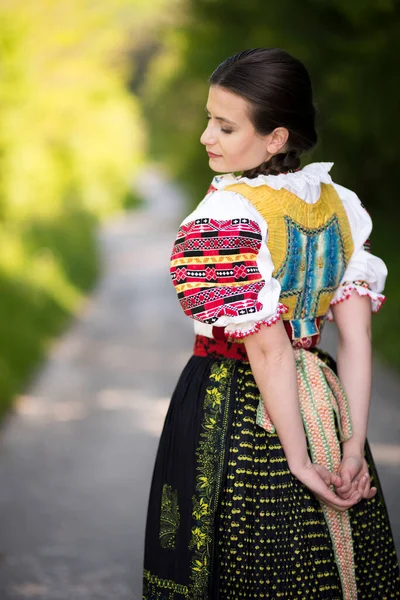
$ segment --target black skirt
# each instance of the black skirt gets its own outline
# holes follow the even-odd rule
[[[171,399],[158,448],[151,487],[146,528],[143,591],[143,600],[259,600],[326,600],[343,600],[342,588],[329,531],[319,502],[309,490],[291,474],[278,435],[267,432],[256,424],[256,413],[260,395],[248,362],[211,353],[207,356],[192,356],[183,370]],[[373,459],[367,442],[364,450],[373,483],[379,490],[373,499],[361,501],[349,510],[352,534],[358,600],[395,600],[400,598],[400,582],[399,567],[384,499]],[[316,352],[334,369],[334,361],[324,353]]]

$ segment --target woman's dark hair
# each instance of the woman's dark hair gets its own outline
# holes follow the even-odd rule
[[[316,111],[313,103],[310,77],[304,65],[285,51],[275,48],[257,48],[238,53],[228,58],[218,66],[209,79],[210,84],[220,86],[248,100],[250,104],[250,118],[257,132],[262,135],[270,133],[277,127],[286,127],[289,132],[286,152],[275,155],[254,169],[247,171],[242,175],[252,178],[260,174],[276,174],[298,169],[300,165],[300,154],[311,149],[317,144],[317,134],[315,128]]]

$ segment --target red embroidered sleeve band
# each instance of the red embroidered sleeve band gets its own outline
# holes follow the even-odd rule
[[[262,325],[272,326],[274,324],[279,320],[281,315],[288,312],[288,307],[283,304],[279,303],[275,312],[271,317],[254,322],[249,322],[238,325],[229,325],[225,327],[225,336],[229,339],[242,339],[252,334],[257,333]]]
[[[369,296],[371,303],[371,308],[373,313],[378,312],[387,298],[382,294],[371,290],[368,283],[364,281],[354,281],[352,282],[344,282],[337,290],[334,298],[331,303],[332,306],[344,301],[351,297],[352,293],[355,292],[360,296]],[[326,317],[327,321],[333,321],[333,315],[331,310],[329,310]]]

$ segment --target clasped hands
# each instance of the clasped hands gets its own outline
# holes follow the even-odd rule
[[[338,470],[336,474],[332,473],[323,466],[313,463],[309,460],[303,466],[295,468],[292,472],[303,484],[311,490],[321,503],[325,504],[339,511],[343,511],[348,509],[362,499],[369,499],[376,495],[377,487],[371,487],[370,477],[367,462],[361,454],[353,453],[355,454],[344,455]]]

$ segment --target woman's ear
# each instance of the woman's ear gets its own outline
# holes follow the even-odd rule
[[[269,138],[267,146],[267,151],[272,155],[282,152],[282,150],[287,142],[289,137],[289,130],[283,127],[277,127],[269,134]]]

